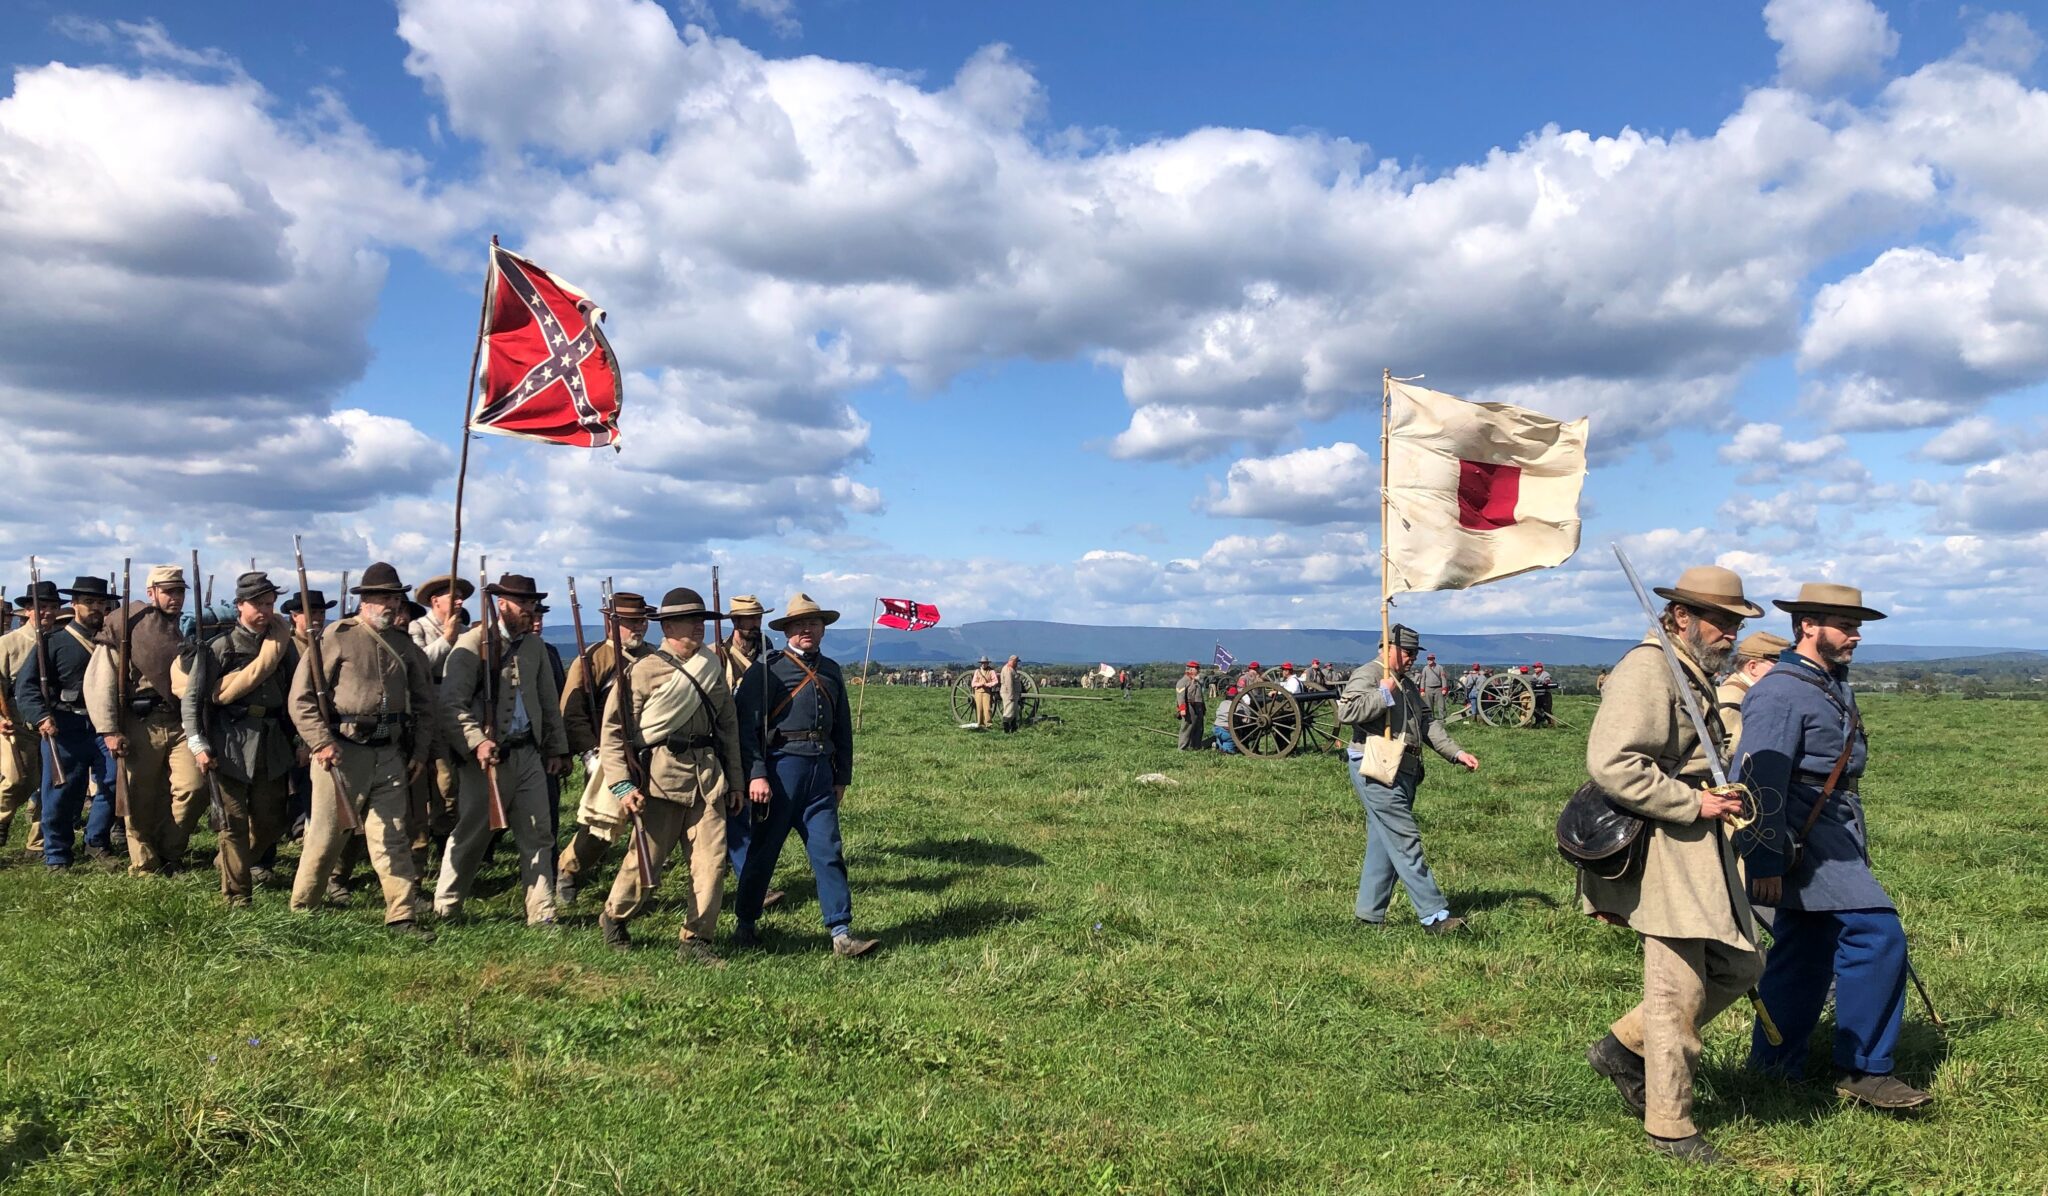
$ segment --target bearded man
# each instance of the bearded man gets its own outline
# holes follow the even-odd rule
[[[1587,1051],[1590,1066],[1615,1084],[1628,1108],[1642,1116],[1652,1149],[1702,1165],[1724,1161],[1700,1134],[1692,1118],[1693,1078],[1702,1047],[1699,1029],[1754,984],[1763,967],[1752,912],[1744,893],[1739,859],[1722,821],[1744,809],[1739,793],[1712,786],[1708,751],[1726,754],[1726,739],[1715,718],[1712,677],[1727,666],[1742,622],[1763,612],[1745,598],[1740,577],[1726,568],[1703,566],[1686,570],[1674,586],[1654,590],[1667,603],[1660,620],[1715,743],[1703,743],[1683,709],[1671,668],[1653,634],[1622,656],[1612,673],[1590,731],[1586,758],[1590,776],[1615,806],[1646,820],[1647,850],[1641,869],[1612,880],[1581,872],[1580,889],[1585,913],[1637,932],[1643,948],[1643,998]]]

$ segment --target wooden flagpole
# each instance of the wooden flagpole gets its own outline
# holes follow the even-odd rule
[[[462,537],[462,516],[471,438],[471,419],[482,346],[487,328],[496,275],[495,251],[498,245],[498,237],[494,233],[491,238],[492,252],[489,257],[477,332],[463,408],[460,460],[455,498],[453,541],[449,574],[451,595],[457,591]]]
[[[1383,368],[1381,456],[1380,519],[1380,579],[1381,583],[1380,616],[1382,634],[1381,659],[1384,676],[1393,676],[1389,643],[1391,593],[1390,584],[1390,554],[1388,542],[1389,516],[1388,485],[1390,478],[1388,453],[1390,442],[1391,368]],[[1391,736],[1391,718],[1387,722],[1387,734]]]
[[[856,731],[861,730],[864,714],[864,699],[869,684],[868,669],[871,660],[873,637],[880,600],[878,596],[871,604],[871,610],[867,643],[862,672],[862,689],[856,712]]]

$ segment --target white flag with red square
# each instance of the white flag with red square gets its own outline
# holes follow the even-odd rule
[[[1393,382],[1389,410],[1387,567],[1390,593],[1463,588],[1561,564],[1576,552],[1580,537],[1579,500],[1586,471],[1587,420],[1565,422],[1510,404],[1468,402],[1455,396]]]

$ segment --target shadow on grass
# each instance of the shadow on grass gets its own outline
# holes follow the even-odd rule
[[[1824,1017],[1809,1039],[1806,1066],[1790,1080],[1770,1076],[1741,1065],[1702,1069],[1716,1091],[1741,1103],[1747,1113],[1761,1122],[1815,1123],[1837,1112],[1854,1107],[1848,1099],[1834,1094],[1832,1048],[1835,1025],[1831,1017]],[[1903,1081],[1923,1087],[1931,1083],[1951,1050],[1950,1037],[1929,1023],[1909,1020],[1902,1027],[1897,1052],[1897,1073]],[[1887,1112],[1862,1108],[1861,1115],[1913,1119],[1928,1115],[1933,1109]]]
[[[0,1134],[0,1181],[5,1181],[58,1151],[64,1144],[64,1135],[56,1125],[54,1113],[46,1105],[23,1102],[0,1103],[0,1126],[6,1131]]]
[[[972,937],[1004,924],[1026,921],[1036,916],[1037,908],[1011,902],[975,902],[950,906],[928,915],[901,922],[880,932],[884,943],[891,946],[935,943],[952,939]]]
[[[879,853],[925,860],[986,867],[1036,867],[1045,864],[1045,858],[1027,849],[1010,844],[965,837],[952,839],[922,839],[902,846],[882,848]]]
[[[1459,895],[1452,903],[1463,913],[1496,909],[1504,906],[1525,904],[1538,905],[1550,909],[1557,909],[1560,903],[1557,897],[1544,891],[1532,889],[1482,889]]]

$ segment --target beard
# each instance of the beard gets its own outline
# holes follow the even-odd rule
[[[1682,638],[1687,649],[1708,676],[1715,676],[1725,671],[1732,660],[1735,652],[1735,643],[1726,639],[1710,647],[1703,642],[1708,626],[1702,621],[1694,621],[1686,630]]]
[[[389,630],[395,625],[396,613],[388,607],[371,607],[361,609],[359,613],[361,618],[375,630],[381,632]]]
[[[619,631],[620,641],[623,648],[630,651],[639,649],[645,643],[645,636],[643,632],[621,628]]]

